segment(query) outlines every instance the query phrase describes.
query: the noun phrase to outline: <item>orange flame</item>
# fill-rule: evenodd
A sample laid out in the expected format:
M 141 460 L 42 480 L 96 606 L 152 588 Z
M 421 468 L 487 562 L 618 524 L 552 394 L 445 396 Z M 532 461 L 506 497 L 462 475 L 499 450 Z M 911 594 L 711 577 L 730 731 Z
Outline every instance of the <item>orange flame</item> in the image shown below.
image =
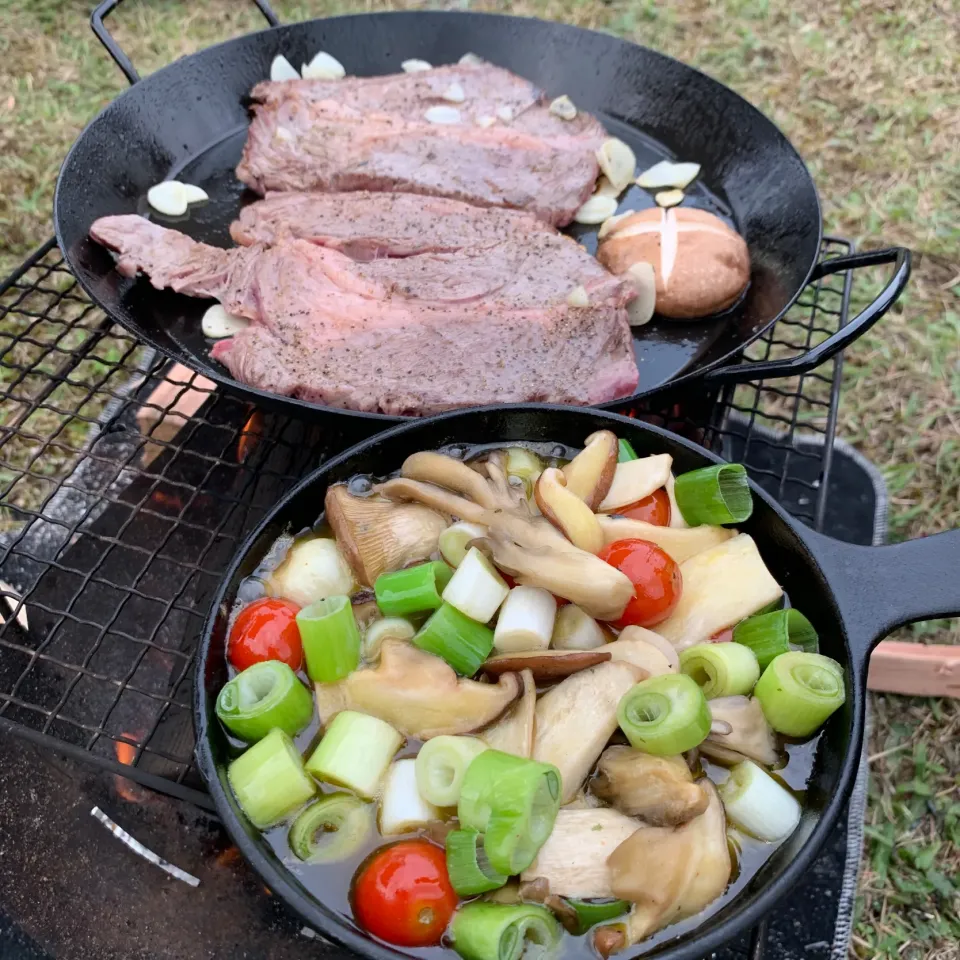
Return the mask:
M 254 451 L 258 445 L 263 431 L 263 415 L 255 409 L 246 422 L 239 437 L 237 447 L 237 461 L 242 464 Z
M 142 788 L 122 775 L 115 775 L 114 780 L 115 790 L 121 798 L 132 803 L 142 803 L 146 798 L 146 793 Z M 136 756 L 137 748 L 133 743 L 118 739 L 115 743 L 115 750 L 118 762 L 126 766 L 133 766 Z M 120 735 L 131 741 L 140 741 L 140 733 L 124 732 Z
M 229 846 L 219 853 L 215 859 L 215 864 L 219 867 L 228 867 L 237 862 L 240 857 L 239 849 L 235 846 Z

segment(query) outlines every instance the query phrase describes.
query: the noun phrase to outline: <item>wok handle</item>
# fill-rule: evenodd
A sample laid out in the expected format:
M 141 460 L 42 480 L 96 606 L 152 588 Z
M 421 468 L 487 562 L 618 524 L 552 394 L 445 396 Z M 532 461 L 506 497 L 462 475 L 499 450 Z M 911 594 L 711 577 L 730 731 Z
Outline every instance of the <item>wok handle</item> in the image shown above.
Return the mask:
M 113 37 L 104 23 L 105 18 L 121 4 L 124 0 L 102 0 L 92 12 L 90 22 L 91 28 L 98 39 L 132 85 L 139 81 L 140 76 L 127 55 Z M 280 22 L 267 0 L 252 0 L 272 27 L 278 26 Z
M 885 314 L 902 293 L 910 276 L 911 256 L 909 249 L 894 247 L 833 258 L 817 263 L 809 282 L 816 282 L 829 275 L 865 267 L 893 263 L 894 273 L 884 288 L 870 304 L 852 320 L 825 340 L 799 356 L 787 359 L 743 363 L 714 369 L 705 373 L 705 380 L 713 384 L 739 383 L 800 375 L 809 372 L 833 357 L 855 340 Z

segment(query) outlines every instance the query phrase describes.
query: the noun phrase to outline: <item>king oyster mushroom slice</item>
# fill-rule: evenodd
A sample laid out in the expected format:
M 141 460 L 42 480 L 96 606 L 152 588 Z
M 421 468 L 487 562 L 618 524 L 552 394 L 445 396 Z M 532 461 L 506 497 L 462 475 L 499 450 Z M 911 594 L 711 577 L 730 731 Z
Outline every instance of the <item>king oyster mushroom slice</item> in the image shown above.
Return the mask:
M 617 464 L 612 482 L 605 497 L 598 507 L 599 513 L 614 513 L 617 509 L 636 502 L 650 495 L 665 485 L 670 474 L 672 458 L 669 454 L 657 454 Z
M 595 511 L 608 493 L 616 471 L 618 455 L 618 438 L 611 431 L 600 430 L 587 437 L 584 447 L 562 470 L 567 489 L 583 501 L 591 511 Z
M 617 707 L 622 696 L 639 681 L 646 678 L 646 673 L 626 662 L 609 661 L 573 674 L 541 696 L 537 703 L 534 759 L 553 764 L 560 770 L 562 781 L 561 803 L 567 803 L 574 797 L 617 727 Z
M 612 659 L 612 653 L 605 647 L 591 650 L 560 650 L 554 649 L 523 651 L 496 655 L 487 659 L 482 665 L 483 672 L 493 676 L 499 676 L 504 673 L 522 670 L 531 672 L 537 682 L 549 682 L 559 680 L 578 672 L 608 661 Z
M 596 776 L 590 783 L 590 790 L 599 798 L 606 801 L 626 815 L 639 817 L 648 823 L 657 826 L 679 826 L 704 812 L 708 804 L 708 794 L 694 780 L 690 770 L 682 756 L 664 757 L 651 755 L 627 746 L 614 745 L 605 749 L 598 763 Z
M 478 736 L 488 747 L 526 759 L 532 756 L 534 739 L 536 698 L 536 686 L 533 673 L 526 668 L 519 672 L 524 692 L 505 713 L 490 726 L 480 732 Z
M 512 501 L 504 501 L 498 494 L 497 489 L 478 472 L 474 470 L 464 462 L 442 454 L 430 451 L 414 453 L 406 459 L 401 469 L 401 476 L 408 479 L 436 484 L 468 498 L 476 504 L 488 509 L 506 508 L 515 505 Z
M 567 487 L 567 481 L 563 472 L 556 468 L 547 468 L 542 472 L 535 485 L 535 500 L 543 516 L 556 527 L 577 547 L 591 554 L 597 554 L 603 548 L 603 535 L 596 516 L 591 508 L 578 495 Z
M 326 517 L 347 560 L 360 583 L 372 587 L 380 573 L 399 569 L 415 561 L 425 560 L 438 550 L 438 537 L 448 525 L 444 517 L 435 511 L 419 504 L 403 503 L 371 497 L 358 497 L 350 494 L 344 484 L 328 488 L 325 500 Z
M 625 517 L 600 515 L 598 519 L 606 545 L 624 539 L 643 539 L 657 544 L 678 563 L 682 563 L 694 555 L 731 539 L 738 533 L 735 529 L 706 525 L 686 528 L 664 527 Z
M 325 725 L 341 710 L 350 709 L 377 717 L 391 724 L 404 736 L 424 740 L 441 735 L 459 735 L 475 732 L 499 717 L 519 697 L 521 684 L 515 673 L 501 675 L 497 684 L 481 683 L 459 677 L 445 661 L 402 641 L 386 638 L 381 647 L 379 664 L 375 667 L 362 667 L 335 684 L 315 684 L 316 696 L 321 723 Z
M 759 701 L 745 696 L 732 696 L 712 699 L 709 704 L 713 725 L 718 728 L 716 733 L 712 732 L 700 746 L 701 751 L 709 757 L 727 763 L 737 763 L 747 757 L 766 767 L 775 764 L 779 758 L 775 737 L 763 714 Z M 720 732 L 721 728 L 730 732 Z

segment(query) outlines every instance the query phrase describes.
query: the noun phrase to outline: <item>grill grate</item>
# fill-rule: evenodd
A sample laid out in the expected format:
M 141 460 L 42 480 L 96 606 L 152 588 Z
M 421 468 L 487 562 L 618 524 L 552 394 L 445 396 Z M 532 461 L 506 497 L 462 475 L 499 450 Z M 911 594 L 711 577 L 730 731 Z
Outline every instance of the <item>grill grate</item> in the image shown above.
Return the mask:
M 197 804 L 211 805 L 192 764 L 193 740 L 191 705 L 193 656 L 210 597 L 238 544 L 286 490 L 310 470 L 353 440 L 341 427 L 306 422 L 262 410 L 214 390 L 207 380 L 174 367 L 110 322 L 82 293 L 51 240 L 0 287 L 0 650 L 0 728 Z M 837 408 L 840 359 L 802 377 L 724 390 L 719 396 L 701 397 L 697 407 L 666 401 L 662 410 L 635 412 L 747 463 L 754 478 L 799 518 L 816 527 L 822 524 Z M 847 319 L 851 278 L 841 273 L 809 286 L 793 312 L 747 352 L 753 361 L 798 354 L 836 331 Z M 164 417 L 179 399 L 197 400 L 174 435 Z M 826 239 L 824 257 L 849 253 L 847 241 Z M 149 401 L 165 385 L 163 403 Z

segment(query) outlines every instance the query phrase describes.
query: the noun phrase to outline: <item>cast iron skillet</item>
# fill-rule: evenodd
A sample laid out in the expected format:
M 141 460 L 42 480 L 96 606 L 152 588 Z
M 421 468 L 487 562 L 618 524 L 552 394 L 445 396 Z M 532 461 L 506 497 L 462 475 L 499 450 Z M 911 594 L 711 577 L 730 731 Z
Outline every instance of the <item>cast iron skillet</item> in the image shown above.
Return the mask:
M 738 895 L 700 925 L 659 946 L 650 955 L 666 960 L 698 960 L 759 920 L 801 878 L 818 853 L 850 791 L 858 765 L 863 734 L 868 653 L 878 640 L 897 626 L 920 619 L 960 614 L 960 584 L 955 573 L 960 550 L 960 530 L 879 549 L 853 546 L 819 535 L 790 518 L 771 498 L 754 485 L 755 513 L 741 529 L 754 537 L 771 572 L 818 629 L 822 651 L 846 666 L 847 703 L 826 724 L 814 764 L 801 825 Z M 226 784 L 228 745 L 214 712 L 215 698 L 226 679 L 225 640 L 228 617 L 241 580 L 253 572 L 269 546 L 283 530 L 299 531 L 317 521 L 327 487 L 358 473 L 382 475 L 397 469 L 408 454 L 453 443 L 478 444 L 500 441 L 550 441 L 579 447 L 593 430 L 608 429 L 631 442 L 638 454 L 671 453 L 678 473 L 721 461 L 709 452 L 669 432 L 617 415 L 589 409 L 539 405 L 517 405 L 456 412 L 394 428 L 347 450 L 301 482 L 244 543 L 226 575 L 206 623 L 198 660 L 195 701 L 198 764 L 227 831 L 269 888 L 325 936 L 362 955 L 379 960 L 404 956 L 401 952 L 380 944 L 312 897 L 280 862 L 239 810 Z
M 798 374 L 817 366 L 877 320 L 896 299 L 907 281 L 910 260 L 905 249 L 877 251 L 818 263 L 821 235 L 820 206 L 811 176 L 791 144 L 769 120 L 731 90 L 675 60 L 607 35 L 538 20 L 456 12 L 410 12 L 347 16 L 301 23 L 244 36 L 185 58 L 142 80 L 104 27 L 103 19 L 121 0 L 105 0 L 93 14 L 94 31 L 134 85 L 92 121 L 71 150 L 61 170 L 54 201 L 57 237 L 70 267 L 88 293 L 115 320 L 174 359 L 258 403 L 284 407 L 299 416 L 331 412 L 365 420 L 368 432 L 403 418 L 339 410 L 265 393 L 241 384 L 208 355 L 210 344 L 201 334 L 199 320 L 208 302 L 156 290 L 146 280 L 130 281 L 118 276 L 109 253 L 86 237 L 90 225 L 100 216 L 147 211 L 145 191 L 158 181 L 175 176 L 204 187 L 212 199 L 177 222 L 155 218 L 200 240 L 230 247 L 228 228 L 242 204 L 254 198 L 233 176 L 249 123 L 244 101 L 253 85 L 268 76 L 271 60 L 280 52 L 298 66 L 322 48 L 336 55 L 352 75 L 396 73 L 404 59 L 415 57 L 444 65 L 471 51 L 531 79 L 552 94 L 567 93 L 581 107 L 599 115 L 611 133 L 631 143 L 641 169 L 664 157 L 701 162 L 704 176 L 690 190 L 688 204 L 722 215 L 746 237 L 753 265 L 750 287 L 742 302 L 722 317 L 687 323 L 659 319 L 635 332 L 635 349 L 640 371 L 640 393 L 605 405 L 617 408 L 673 384 L 705 379 L 712 384 Z M 857 266 L 895 262 L 893 277 L 874 302 L 840 332 L 795 360 L 745 365 L 735 362 L 741 350 L 785 312 L 810 280 Z M 633 186 L 620 209 L 638 209 L 654 202 L 645 191 Z M 593 251 L 596 228 L 579 228 L 573 233 Z M 278 23 L 264 0 L 255 0 L 271 24 Z

